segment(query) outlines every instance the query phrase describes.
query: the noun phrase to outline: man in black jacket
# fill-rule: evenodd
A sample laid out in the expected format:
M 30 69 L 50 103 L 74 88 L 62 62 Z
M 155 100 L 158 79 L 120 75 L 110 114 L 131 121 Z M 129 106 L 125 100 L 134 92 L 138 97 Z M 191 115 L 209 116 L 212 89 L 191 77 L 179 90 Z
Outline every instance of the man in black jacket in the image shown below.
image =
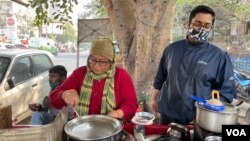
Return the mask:
M 190 97 L 193 95 L 206 99 L 210 99 L 212 90 L 219 90 L 220 94 L 220 99 L 225 102 L 230 103 L 236 96 L 236 91 L 234 85 L 233 67 L 230 59 L 227 53 L 223 51 L 215 45 L 208 43 L 207 39 L 213 27 L 215 19 L 215 12 L 209 7 L 201 5 L 193 9 L 189 18 L 188 29 L 186 39 L 175 42 L 166 47 L 161 58 L 159 66 L 153 85 L 154 89 L 150 101 L 150 107 L 153 112 L 161 112 L 161 123 L 166 124 L 173 122 L 184 124 L 189 124 L 195 118 L 196 112 L 196 108 L 194 104 L 194 100 Z

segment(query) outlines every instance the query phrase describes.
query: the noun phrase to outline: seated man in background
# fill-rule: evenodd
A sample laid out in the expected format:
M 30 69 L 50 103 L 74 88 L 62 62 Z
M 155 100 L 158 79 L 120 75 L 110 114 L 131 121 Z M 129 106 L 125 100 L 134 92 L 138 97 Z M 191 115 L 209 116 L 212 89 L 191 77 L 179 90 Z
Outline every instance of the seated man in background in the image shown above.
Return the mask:
M 48 124 L 54 121 L 55 117 L 56 117 L 60 110 L 56 109 L 52 106 L 50 101 L 49 96 L 45 96 L 47 97 L 44 97 L 43 104 L 36 104 L 32 105 L 31 103 L 29 106 L 29 110 L 30 108 L 34 112 L 31 119 L 31 124 L 34 125 L 43 125 Z M 67 77 L 67 71 L 64 66 L 58 65 L 51 68 L 50 67 L 49 74 L 49 83 L 52 91 L 64 81 Z M 68 119 L 72 119 L 73 117 L 73 112 L 72 108 L 68 107 L 67 106 L 68 115 Z

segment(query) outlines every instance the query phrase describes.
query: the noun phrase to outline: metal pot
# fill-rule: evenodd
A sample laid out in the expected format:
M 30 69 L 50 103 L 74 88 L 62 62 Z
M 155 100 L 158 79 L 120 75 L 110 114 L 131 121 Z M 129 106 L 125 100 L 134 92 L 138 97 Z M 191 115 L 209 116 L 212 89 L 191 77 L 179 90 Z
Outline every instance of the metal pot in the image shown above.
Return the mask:
M 225 103 L 224 102 L 225 110 L 221 111 L 213 111 L 205 108 L 197 102 L 195 103 L 196 109 L 196 121 L 199 126 L 204 129 L 212 132 L 221 133 L 222 131 L 222 125 L 234 125 L 238 124 L 238 117 L 239 109 L 235 106 Z
M 205 141 L 222 141 L 222 137 L 218 136 L 207 136 L 205 139 Z
M 170 125 L 170 129 L 169 127 L 167 131 L 167 135 L 168 135 L 173 138 L 177 141 L 184 141 L 182 140 L 187 141 L 190 137 L 190 136 L 188 132 L 188 128 L 183 125 L 176 123 L 173 122 L 168 125 Z
M 79 117 L 70 121 L 65 125 L 64 129 L 68 137 L 68 141 L 118 141 L 122 139 L 123 135 L 123 127 L 119 120 L 117 119 L 112 118 L 108 116 L 102 115 L 88 115 L 80 117 Z

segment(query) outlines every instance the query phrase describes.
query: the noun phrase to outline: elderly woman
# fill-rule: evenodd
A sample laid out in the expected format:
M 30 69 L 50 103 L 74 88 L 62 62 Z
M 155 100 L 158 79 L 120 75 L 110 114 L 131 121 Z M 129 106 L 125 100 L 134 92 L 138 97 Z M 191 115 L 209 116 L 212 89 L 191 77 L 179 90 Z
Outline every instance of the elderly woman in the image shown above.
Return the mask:
M 138 106 L 137 98 L 132 80 L 129 74 L 122 68 L 115 66 L 115 52 L 113 44 L 111 40 L 107 38 L 97 38 L 92 44 L 87 62 L 87 66 L 83 66 L 78 68 L 65 80 L 63 84 L 53 91 L 50 96 L 51 101 L 55 108 L 61 109 L 64 106 L 69 105 L 76 108 L 80 116 L 94 114 L 105 114 L 111 117 L 115 118 L 122 119 L 126 122 L 130 121 L 134 115 Z

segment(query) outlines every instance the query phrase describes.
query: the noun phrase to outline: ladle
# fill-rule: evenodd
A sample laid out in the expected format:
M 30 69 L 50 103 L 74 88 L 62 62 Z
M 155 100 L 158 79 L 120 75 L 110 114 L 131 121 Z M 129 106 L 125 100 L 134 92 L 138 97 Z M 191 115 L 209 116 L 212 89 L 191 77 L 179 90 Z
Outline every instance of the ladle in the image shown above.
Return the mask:
M 76 107 L 73 107 L 73 110 L 77 117 L 81 117 L 80 116 L 77 111 Z

